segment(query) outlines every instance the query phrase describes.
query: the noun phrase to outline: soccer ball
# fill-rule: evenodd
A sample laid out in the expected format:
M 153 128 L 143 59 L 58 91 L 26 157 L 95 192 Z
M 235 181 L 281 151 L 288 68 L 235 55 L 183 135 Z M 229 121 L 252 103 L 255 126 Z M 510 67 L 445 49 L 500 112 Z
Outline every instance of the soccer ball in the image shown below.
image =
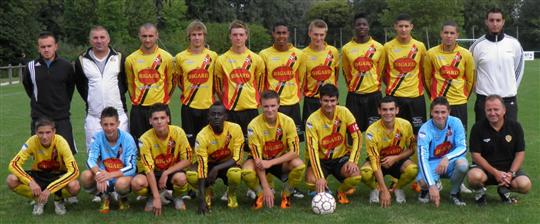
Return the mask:
M 315 195 L 312 200 L 312 211 L 316 214 L 321 214 L 321 215 L 333 213 L 336 207 L 336 202 L 333 196 L 329 193 L 325 192 L 322 192 Z

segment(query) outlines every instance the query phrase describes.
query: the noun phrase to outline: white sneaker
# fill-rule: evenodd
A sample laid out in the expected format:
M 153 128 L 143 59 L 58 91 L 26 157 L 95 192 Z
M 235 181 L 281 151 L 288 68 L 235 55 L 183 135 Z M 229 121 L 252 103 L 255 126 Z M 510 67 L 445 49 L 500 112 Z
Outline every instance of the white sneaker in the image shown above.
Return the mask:
M 32 214 L 35 215 L 42 215 L 43 213 L 45 204 L 43 203 L 35 202 L 33 206 L 33 209 Z
M 254 200 L 256 197 L 257 196 L 255 191 L 254 191 L 250 189 L 246 192 L 246 196 L 251 199 Z
M 223 195 L 221 196 L 220 200 L 223 201 L 228 201 L 228 187 L 227 189 Z M 249 194 L 249 191 L 248 192 Z
M 380 194 L 379 190 L 375 189 L 373 189 L 372 191 L 371 189 L 369 200 L 370 203 L 379 203 L 379 192 Z
M 62 215 L 66 214 L 66 210 L 65 206 L 64 201 L 54 201 L 55 211 L 56 214 L 58 215 Z
M 437 180 L 436 185 L 440 193 L 443 189 L 443 186 L 441 182 L 439 180 L 438 182 Z
M 139 195 L 139 196 L 136 197 L 137 202 L 138 201 L 144 200 L 148 197 L 144 196 Z
M 75 196 L 71 196 L 73 197 L 66 198 L 63 200 L 69 204 L 77 204 L 78 202 L 78 198 Z
M 111 194 L 111 198 L 115 201 L 119 201 L 119 197 L 120 198 L 118 193 L 115 191 L 114 190 Z
M 144 210 L 147 212 L 149 212 L 153 210 L 153 197 L 148 197 L 148 199 L 145 206 Z
M 394 192 L 396 198 L 396 202 L 399 204 L 401 204 L 406 203 L 406 199 L 405 192 L 404 193 L 403 189 L 395 189 Z
M 429 198 L 429 191 L 427 190 L 421 190 L 421 191 L 418 196 L 418 199 L 420 203 L 428 203 L 430 199 Z
M 176 197 L 175 199 L 174 197 L 173 203 L 174 201 L 174 206 L 176 210 L 186 210 L 186 206 L 182 198 L 180 197 Z
M 96 203 L 100 203 L 101 201 L 101 197 L 97 195 L 94 195 L 94 199 L 93 197 L 92 202 Z
M 460 192 L 463 193 L 467 193 L 469 194 L 474 192 L 468 188 L 463 184 L 461 184 L 460 188 Z
M 163 190 L 165 191 L 161 191 L 160 194 L 161 203 L 165 205 L 169 204 L 172 202 L 167 198 L 172 198 L 172 190 L 170 193 L 169 190 Z

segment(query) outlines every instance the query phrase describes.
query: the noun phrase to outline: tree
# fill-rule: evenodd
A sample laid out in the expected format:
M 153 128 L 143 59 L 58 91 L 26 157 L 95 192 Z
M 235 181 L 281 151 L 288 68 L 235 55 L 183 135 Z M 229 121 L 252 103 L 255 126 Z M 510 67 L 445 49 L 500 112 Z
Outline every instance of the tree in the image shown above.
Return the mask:
M 92 26 L 97 25 L 96 4 L 96 0 L 65 0 L 64 3 L 65 13 L 64 11 L 66 41 L 71 44 L 78 45 L 83 45 L 88 43 L 88 33 Z
M 383 12 L 388 7 L 386 1 L 374 0 L 353 0 L 353 14 L 362 13 L 366 14 L 367 18 L 370 23 L 370 33 L 372 37 L 381 42 L 384 42 L 384 27 L 382 23 L 379 19 Z M 353 22 L 351 18 L 351 24 Z
M 525 50 L 540 50 L 540 18 L 537 13 L 540 12 L 540 5 L 537 1 L 533 0 L 524 0 L 519 19 L 519 38 L 522 45 Z
M 63 21 L 64 5 L 62 0 L 49 0 L 45 1 L 38 1 L 33 3 L 38 5 L 39 9 L 37 12 L 37 20 L 44 28 L 44 29 L 53 33 L 57 36 L 58 39 L 63 39 L 64 35 L 64 25 Z M 22 4 L 27 4 L 26 2 Z
M 187 6 L 187 18 L 192 19 L 198 19 L 204 22 L 228 22 L 232 21 L 235 17 L 235 13 L 229 1 L 225 0 L 186 0 L 185 2 Z
M 463 0 L 455 0 L 445 1 L 431 0 L 427 1 L 423 0 L 410 0 L 406 1 L 398 0 L 386 0 L 388 8 L 383 10 L 383 13 L 381 19 L 383 23 L 388 30 L 393 31 L 393 26 L 395 18 L 402 13 L 408 13 L 412 18 L 414 26 L 413 33 L 415 37 L 420 40 L 423 40 L 427 47 L 431 47 L 439 43 L 439 38 L 440 26 L 447 20 L 454 20 L 460 27 L 463 23 L 463 17 L 461 13 L 463 10 Z M 426 31 L 430 34 L 428 39 L 426 36 Z
M 332 1 L 327 1 L 316 3 L 307 11 L 306 17 L 308 21 L 316 19 L 322 19 L 328 24 L 329 28 L 327 36 L 327 42 L 333 45 L 338 44 L 340 39 L 340 29 L 342 28 L 345 30 L 350 30 L 351 11 L 349 5 L 345 1 L 335 0 L 330 0 Z
M 34 4 L 25 4 L 25 1 L 21 0 L 4 0 L 0 2 L 0 25 L 3 29 L 0 29 L 0 65 L 24 63 L 37 56 L 36 44 L 37 36 L 41 30 L 39 22 L 34 17 L 38 9 Z

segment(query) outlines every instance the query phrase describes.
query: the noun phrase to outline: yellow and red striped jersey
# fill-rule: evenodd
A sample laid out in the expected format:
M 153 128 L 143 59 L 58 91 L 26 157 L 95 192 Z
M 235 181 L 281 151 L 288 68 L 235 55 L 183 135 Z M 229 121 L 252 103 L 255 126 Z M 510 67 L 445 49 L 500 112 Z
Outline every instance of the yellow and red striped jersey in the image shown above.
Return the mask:
M 257 109 L 259 101 L 259 93 L 262 88 L 262 79 L 265 68 L 264 67 L 264 63 L 260 56 L 248 49 L 240 55 L 230 50 L 219 56 L 216 61 L 214 73 L 215 73 L 215 79 L 216 91 L 228 111 L 240 111 L 250 109 Z
M 286 115 L 278 112 L 277 118 L 275 126 L 271 126 L 265 121 L 263 113 L 254 118 L 249 124 L 247 129 L 248 135 L 249 148 L 250 148 L 252 157 L 267 160 L 277 158 L 291 151 L 299 155 L 299 140 L 294 120 Z
M 279 51 L 272 46 L 263 50 L 259 53 L 265 64 L 264 87 L 265 90 L 275 90 L 280 96 L 280 105 L 291 105 L 299 103 L 301 96 L 301 83 L 299 71 L 300 65 L 300 59 L 303 52 L 290 44 L 288 51 Z
M 372 169 L 377 172 L 381 165 L 380 163 L 381 159 L 387 156 L 397 155 L 401 154 L 405 150 L 411 150 L 416 151 L 416 143 L 413 132 L 412 125 L 406 119 L 395 117 L 394 128 L 391 133 L 387 131 L 382 119 L 380 119 L 369 126 L 366 132 L 366 148 Z
M 206 178 L 208 173 L 208 164 L 218 164 L 233 158 L 237 165 L 241 165 L 243 157 L 242 155 L 244 143 L 244 137 L 240 126 L 235 123 L 225 121 L 223 128 L 223 132 L 220 134 L 215 134 L 210 125 L 208 125 L 199 132 L 196 138 L 195 146 L 194 146 L 198 164 L 197 172 L 199 178 Z
M 424 69 L 426 88 L 428 91 L 432 100 L 440 96 L 446 97 L 451 105 L 457 105 L 467 103 L 469 97 L 475 81 L 475 64 L 471 53 L 466 49 L 457 45 L 451 52 L 444 52 L 442 44 L 432 48 L 427 53 L 424 64 Z
M 337 86 L 339 67 L 339 52 L 335 47 L 325 44 L 325 48 L 320 51 L 315 51 L 311 48 L 309 46 L 303 49 L 303 54 L 301 60 L 300 76 L 303 83 L 302 85 L 304 96 L 319 98 L 319 89 L 323 84 L 330 83 Z
M 423 95 L 424 90 L 423 85 L 423 61 L 426 53 L 426 49 L 423 43 L 412 38 L 407 44 L 401 44 L 396 38 L 384 44 L 384 46 L 386 57 L 386 66 L 383 79 L 386 85 L 386 95 L 414 98 Z
M 306 145 L 310 163 L 316 179 L 324 178 L 320 163 L 321 160 L 337 159 L 346 156 L 350 156 L 349 161 L 357 164 L 360 156 L 360 151 L 362 146 L 361 141 L 362 135 L 360 130 L 352 113 L 345 107 L 341 106 L 337 106 L 332 119 L 327 118 L 320 109 L 312 113 L 307 120 L 306 125 Z
M 192 150 L 187 139 L 185 132 L 179 126 L 169 125 L 169 132 L 167 137 L 163 140 L 157 137 L 153 128 L 145 132 L 139 139 L 139 147 L 140 159 L 142 167 L 138 167 L 139 172 L 144 170 L 145 173 L 156 171 L 164 171 L 182 160 L 192 161 Z
M 26 185 L 28 185 L 33 179 L 23 168 L 24 163 L 31 157 L 33 158 L 33 162 L 31 166 L 31 170 L 36 171 L 55 173 L 66 173 L 48 185 L 46 189 L 53 193 L 63 188 L 71 182 L 77 180 L 79 173 L 79 169 L 66 140 L 60 135 L 56 134 L 53 138 L 49 147 L 42 146 L 37 135 L 30 137 L 25 143 L 17 154 L 11 161 L 9 165 L 10 172 L 17 176 L 20 182 Z
M 380 91 L 381 81 L 381 77 L 384 66 L 385 55 L 383 45 L 371 38 L 365 43 L 357 43 L 354 37 L 352 40 L 342 47 L 342 60 L 343 74 L 348 88 L 348 92 L 360 94 L 365 94 Z
M 175 58 L 175 63 L 179 88 L 182 90 L 181 99 L 182 104 L 191 108 L 200 109 L 208 109 L 214 102 L 214 87 L 213 83 L 214 75 L 214 65 L 217 58 L 217 53 L 205 48 L 201 53 L 195 54 L 188 49 L 185 50 L 177 54 Z
M 125 62 L 125 69 L 130 97 L 132 104 L 135 105 L 150 106 L 156 103 L 161 103 L 168 104 L 174 88 L 174 78 L 173 57 L 166 51 L 160 48 L 158 48 L 151 54 L 145 54 L 139 49 L 128 56 Z

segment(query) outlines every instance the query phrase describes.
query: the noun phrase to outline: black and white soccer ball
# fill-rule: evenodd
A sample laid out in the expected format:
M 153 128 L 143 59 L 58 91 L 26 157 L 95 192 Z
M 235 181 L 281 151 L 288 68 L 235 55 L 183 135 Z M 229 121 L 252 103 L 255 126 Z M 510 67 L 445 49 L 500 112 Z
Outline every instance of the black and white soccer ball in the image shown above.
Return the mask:
M 329 193 L 325 192 L 322 192 L 315 195 L 312 200 L 312 210 L 315 214 L 319 214 L 323 215 L 326 214 L 330 214 L 334 212 L 336 207 L 336 202 L 333 196 Z

